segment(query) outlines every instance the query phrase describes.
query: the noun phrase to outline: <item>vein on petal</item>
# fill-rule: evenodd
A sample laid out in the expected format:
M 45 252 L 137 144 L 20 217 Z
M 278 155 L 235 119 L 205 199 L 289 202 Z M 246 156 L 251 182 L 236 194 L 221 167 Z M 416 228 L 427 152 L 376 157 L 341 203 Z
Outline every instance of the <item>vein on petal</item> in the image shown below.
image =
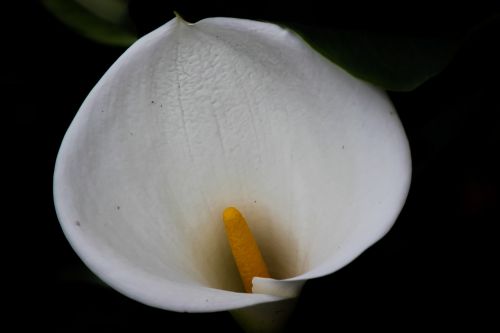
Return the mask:
M 227 160 L 227 151 L 222 134 L 222 132 L 220 124 L 220 120 L 217 114 L 216 110 L 214 110 L 213 105 L 210 109 L 211 112 L 215 120 L 216 128 L 217 135 L 219 139 L 221 147 L 223 151 L 224 158 Z
M 182 67 L 179 60 L 180 52 L 180 41 L 178 36 L 176 47 L 176 55 L 175 59 L 176 69 L 176 76 L 178 93 L 177 94 L 177 99 L 181 115 L 182 124 L 188 146 L 189 153 L 191 161 L 194 161 L 194 157 L 192 145 L 190 137 L 188 131 L 185 116 L 185 110 L 183 106 L 181 94 L 182 92 L 180 76 L 180 72 Z

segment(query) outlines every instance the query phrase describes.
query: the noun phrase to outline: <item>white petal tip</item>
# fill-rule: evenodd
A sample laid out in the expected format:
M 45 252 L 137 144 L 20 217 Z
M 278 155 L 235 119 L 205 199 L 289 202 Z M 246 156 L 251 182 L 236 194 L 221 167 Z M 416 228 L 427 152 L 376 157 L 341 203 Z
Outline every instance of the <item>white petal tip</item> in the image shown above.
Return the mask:
M 304 280 L 292 281 L 284 281 L 267 278 L 254 277 L 252 281 L 252 292 L 255 293 L 270 295 L 286 298 L 294 298 L 298 296 L 305 282 Z
M 176 22 L 181 23 L 187 25 L 195 25 L 192 23 L 188 22 L 176 11 L 174 11 Z

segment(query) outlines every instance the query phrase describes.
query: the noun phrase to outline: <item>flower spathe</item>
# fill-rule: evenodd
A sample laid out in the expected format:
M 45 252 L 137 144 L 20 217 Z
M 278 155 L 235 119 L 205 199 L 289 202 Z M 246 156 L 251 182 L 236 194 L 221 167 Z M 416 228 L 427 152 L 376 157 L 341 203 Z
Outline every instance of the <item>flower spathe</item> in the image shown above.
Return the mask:
M 318 54 L 293 33 L 272 24 L 239 19 L 211 18 L 190 25 L 176 18 L 138 41 L 123 54 L 107 72 L 86 99 L 67 132 L 57 159 L 54 178 L 54 195 L 57 213 L 66 237 L 80 257 L 100 278 L 125 295 L 149 305 L 175 311 L 202 312 L 229 310 L 284 300 L 296 296 L 304 280 L 329 274 L 350 262 L 389 230 L 403 206 L 410 185 L 411 163 L 408 143 L 401 124 L 387 96 L 379 90 L 354 78 Z M 228 206 L 238 207 L 246 216 L 274 279 L 254 278 L 253 293 L 244 293 L 225 236 L 220 214 Z

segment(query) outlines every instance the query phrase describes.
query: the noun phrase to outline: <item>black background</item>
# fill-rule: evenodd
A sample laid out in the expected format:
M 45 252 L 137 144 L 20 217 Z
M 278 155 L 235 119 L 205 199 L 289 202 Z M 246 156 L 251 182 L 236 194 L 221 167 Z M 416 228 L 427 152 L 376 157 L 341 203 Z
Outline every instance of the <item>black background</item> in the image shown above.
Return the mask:
M 499 99 L 500 21 L 495 6 L 479 4 L 438 8 L 433 3 L 403 4 L 382 9 L 359 4 L 348 8 L 307 3 L 279 5 L 272 2 L 258 3 L 209 2 L 201 6 L 190 3 L 132 1 L 131 13 L 140 34 L 145 34 L 173 17 L 173 10 L 178 10 L 189 22 L 211 16 L 224 16 L 307 23 L 342 28 L 391 30 L 404 34 L 443 32 L 468 36 L 451 64 L 439 75 L 412 92 L 390 94 L 407 132 L 412 150 L 414 173 L 409 197 L 399 219 L 389 234 L 352 263 L 330 276 L 310 281 L 306 284 L 287 331 L 345 331 L 360 328 L 406 330 L 498 327 L 498 276 L 494 271 L 498 265 L 499 181 Z M 55 158 L 64 133 L 86 95 L 105 71 L 124 50 L 119 48 L 100 45 L 79 36 L 60 23 L 35 2 L 20 1 L 2 11 L 3 38 L 1 80 L 4 145 L 2 161 L 7 182 L 3 233 L 5 293 L 8 319 L 12 319 L 17 328 L 72 332 L 166 332 L 204 330 L 223 332 L 239 332 L 229 313 L 183 314 L 157 310 L 132 301 L 112 290 L 71 276 L 71 272 L 81 270 L 82 264 L 63 236 L 53 208 L 52 179 Z

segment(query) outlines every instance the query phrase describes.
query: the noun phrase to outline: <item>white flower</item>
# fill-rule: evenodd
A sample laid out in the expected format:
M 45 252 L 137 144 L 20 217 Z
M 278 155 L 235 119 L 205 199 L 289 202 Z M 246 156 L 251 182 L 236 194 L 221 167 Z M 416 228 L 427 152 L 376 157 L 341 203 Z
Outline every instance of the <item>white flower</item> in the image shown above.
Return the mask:
M 145 304 L 173 311 L 206 312 L 247 308 L 241 313 L 254 315 L 254 325 L 268 325 L 259 321 L 259 309 L 286 306 L 288 299 L 297 296 L 304 281 L 332 273 L 350 262 L 385 234 L 394 223 L 405 201 L 411 178 L 411 162 L 408 143 L 402 126 L 387 96 L 379 90 L 354 78 L 318 54 L 294 34 L 273 24 L 226 18 L 211 18 L 189 25 L 177 17 L 138 41 L 124 53 L 102 78 L 86 99 L 66 134 L 57 159 L 54 178 L 54 194 L 57 213 L 66 237 L 83 261 L 106 283 L 126 295 Z M 235 206 L 243 212 L 259 244 L 273 279 L 253 278 L 253 293 L 244 293 L 225 234 L 221 214 L 227 206 Z

